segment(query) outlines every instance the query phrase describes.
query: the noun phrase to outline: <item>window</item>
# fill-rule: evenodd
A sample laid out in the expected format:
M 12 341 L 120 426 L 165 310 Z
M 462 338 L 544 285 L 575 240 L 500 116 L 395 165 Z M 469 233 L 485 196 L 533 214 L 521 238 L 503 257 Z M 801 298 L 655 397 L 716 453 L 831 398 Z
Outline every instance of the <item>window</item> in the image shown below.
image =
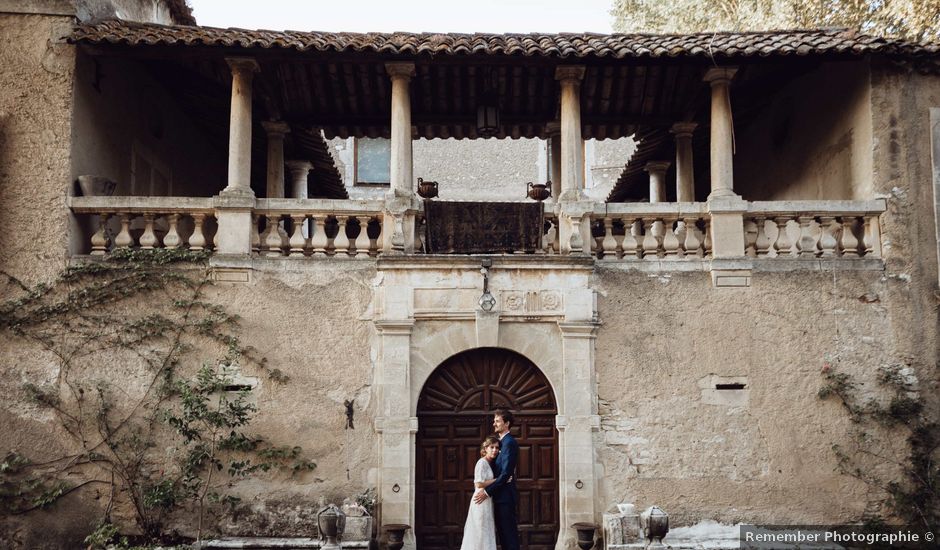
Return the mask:
M 357 185 L 390 185 L 390 140 L 382 138 L 362 138 L 356 140 L 356 172 L 355 181 Z

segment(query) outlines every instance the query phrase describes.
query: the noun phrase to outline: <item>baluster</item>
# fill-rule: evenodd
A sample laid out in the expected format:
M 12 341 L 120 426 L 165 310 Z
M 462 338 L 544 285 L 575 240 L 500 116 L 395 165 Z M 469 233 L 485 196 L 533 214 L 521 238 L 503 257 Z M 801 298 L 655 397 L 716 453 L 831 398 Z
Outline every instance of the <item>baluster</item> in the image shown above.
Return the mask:
M 762 216 L 755 217 L 757 229 L 757 238 L 755 242 L 756 253 L 758 257 L 762 257 L 767 256 L 773 244 L 767 231 L 766 224 L 766 217 Z
M 615 241 L 615 253 L 617 258 L 622 258 L 624 254 L 623 243 L 624 243 L 625 235 L 621 234 L 614 234 L 613 237 Z M 626 227 L 623 229 L 628 230 Z
M 706 218 L 704 221 L 703 251 L 703 257 L 711 257 L 712 253 L 712 242 L 711 227 L 712 227 L 710 218 Z
M 660 222 L 664 224 L 664 230 L 662 242 L 663 250 L 664 255 L 668 258 L 675 259 L 679 257 L 680 249 L 680 242 L 673 229 L 671 220 Z
M 550 219 L 545 218 L 545 221 L 548 225 L 547 229 L 543 223 L 543 230 L 541 240 L 541 247 L 542 251 L 546 254 L 551 254 L 551 240 L 553 225 Z
M 337 233 L 334 239 L 333 246 L 335 255 L 341 257 L 345 257 L 349 255 L 349 250 L 350 242 L 346 232 L 347 226 L 348 216 L 337 216 Z
M 676 226 L 673 232 L 676 238 L 678 244 L 677 255 L 680 258 L 684 258 L 686 254 L 685 247 L 686 236 L 688 231 L 686 223 L 684 219 L 680 217 L 676 222 Z
M 96 231 L 91 238 L 91 255 L 105 255 L 107 252 L 107 247 L 106 226 L 109 214 L 103 213 L 99 215 L 99 223 Z
M 571 225 L 571 234 L 569 238 L 570 254 L 574 255 L 583 253 L 584 242 L 582 237 L 580 228 L 581 222 L 581 218 L 577 216 L 571 216 L 569 218 Z
M 864 233 L 863 231 L 865 257 L 881 258 L 881 240 L 879 220 L 878 216 L 862 217 L 862 222 L 864 225 Z
M 831 258 L 836 256 L 838 243 L 836 238 L 836 234 L 840 227 L 835 221 L 835 217 L 831 216 L 820 216 L 819 224 L 820 228 L 820 236 L 816 246 L 818 255 L 824 258 Z
M 256 213 L 252 213 L 251 242 L 251 248 L 254 253 L 259 253 L 261 248 L 262 238 L 259 232 L 260 215 Z M 267 240 L 267 235 L 265 234 L 264 242 Z
M 701 250 L 702 241 L 700 237 L 695 218 L 685 218 L 685 227 L 684 252 L 686 256 L 692 256 L 701 257 L 703 253 Z
M 292 229 L 292 233 L 288 240 L 289 248 L 288 255 L 292 257 L 303 257 L 306 243 L 306 239 L 304 236 L 304 228 L 306 217 L 304 214 L 299 214 L 295 213 L 290 215 Z
M 613 235 L 613 218 L 608 216 L 603 219 L 603 223 L 605 232 L 601 245 L 602 255 L 603 259 L 611 260 L 617 258 L 617 242 Z
M 814 216 L 799 216 L 798 220 L 800 227 L 800 237 L 796 244 L 799 252 L 799 256 L 804 259 L 815 257 L 816 251 L 816 239 L 812 231 L 812 223 L 814 220 Z
M 130 220 L 130 215 L 126 213 L 119 214 L 121 227 L 120 231 L 113 241 L 116 248 L 128 248 L 134 244 L 133 239 L 130 234 L 129 228 Z
M 278 231 L 279 221 L 281 216 L 277 214 L 267 214 L 266 219 L 267 226 L 264 239 L 262 245 L 266 256 L 274 257 L 283 255 L 281 248 L 282 242 L 281 237 Z
M 367 230 L 369 222 L 369 218 L 365 216 L 357 216 L 356 218 L 359 223 L 360 230 L 355 240 L 355 250 L 357 258 L 368 258 L 369 256 L 370 241 L 368 237 L 368 232 Z
M 314 256 L 326 256 L 326 248 L 328 244 L 328 240 L 325 231 L 325 226 L 326 216 L 312 216 L 312 224 L 311 245 Z
M 778 230 L 777 238 L 774 244 L 774 248 L 777 253 L 777 257 L 789 256 L 791 253 L 792 243 L 787 232 L 787 224 L 790 218 L 783 216 L 773 218 Z
M 641 245 L 642 239 L 642 228 L 640 219 L 635 219 L 628 227 L 625 223 L 625 233 L 622 246 L 624 258 L 642 258 L 642 249 Z
M 840 245 L 841 245 L 843 256 L 852 257 L 859 257 L 859 241 L 855 233 L 855 228 L 857 224 L 857 218 L 849 216 L 842 216 L 842 226 L 843 226 Z
M 754 221 L 749 219 L 745 219 L 744 224 L 745 250 L 745 255 L 749 257 L 757 257 L 757 250 L 756 246 L 759 230 L 758 224 Z
M 556 217 L 557 218 L 553 218 L 551 233 L 551 239 L 552 253 L 556 255 L 560 254 L 560 218 Z
M 181 239 L 179 235 L 177 227 L 179 219 L 179 214 L 172 213 L 168 217 L 168 222 L 169 228 L 163 240 L 164 247 L 168 249 L 174 249 L 179 247 L 181 243 Z
M 655 234 L 655 220 L 652 218 L 643 219 L 644 235 L 642 241 L 643 259 L 652 259 L 657 258 L 660 244 Z
M 205 249 L 206 241 L 203 231 L 203 225 L 205 217 L 205 214 L 201 213 L 197 213 L 192 215 L 194 222 L 194 227 L 193 232 L 189 239 L 189 249 L 193 251 L 201 251 Z
M 371 255 L 376 256 L 382 253 L 382 248 L 380 244 L 378 244 L 382 242 L 382 235 L 384 231 L 384 217 L 376 217 L 375 220 L 378 226 L 379 232 L 375 239 L 370 239 L 370 247 L 372 251 L 373 251 Z
M 146 250 L 150 250 L 160 243 L 159 242 L 154 231 L 154 214 L 144 214 L 143 216 L 145 224 L 145 229 L 139 240 L 140 248 Z

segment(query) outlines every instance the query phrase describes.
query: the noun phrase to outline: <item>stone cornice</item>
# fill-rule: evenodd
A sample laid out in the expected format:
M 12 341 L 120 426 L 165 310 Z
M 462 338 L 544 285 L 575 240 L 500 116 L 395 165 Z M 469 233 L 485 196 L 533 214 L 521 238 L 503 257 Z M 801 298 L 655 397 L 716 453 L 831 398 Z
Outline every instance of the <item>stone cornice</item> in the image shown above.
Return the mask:
M 380 319 L 373 322 L 377 330 L 384 335 L 410 335 L 413 329 L 415 323 L 415 319 Z

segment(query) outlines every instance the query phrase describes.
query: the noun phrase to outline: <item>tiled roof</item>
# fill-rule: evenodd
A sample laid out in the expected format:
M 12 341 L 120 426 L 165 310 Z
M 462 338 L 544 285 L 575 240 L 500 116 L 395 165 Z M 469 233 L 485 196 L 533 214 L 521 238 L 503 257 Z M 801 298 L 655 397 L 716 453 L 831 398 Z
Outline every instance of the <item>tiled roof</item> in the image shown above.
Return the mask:
M 425 54 L 464 55 L 477 54 L 535 56 L 558 58 L 604 58 L 619 59 L 638 58 L 799 56 L 833 54 L 857 55 L 878 54 L 908 57 L 935 56 L 940 54 L 940 44 L 925 45 L 859 34 L 842 29 L 753 32 L 732 33 L 728 32 L 674 35 L 634 34 L 477 34 L 309 32 L 226 29 L 208 27 L 168 26 L 111 20 L 77 27 L 69 40 L 74 43 L 145 45 L 172 45 L 291 49 L 299 51 L 366 52 L 394 55 L 412 55 Z

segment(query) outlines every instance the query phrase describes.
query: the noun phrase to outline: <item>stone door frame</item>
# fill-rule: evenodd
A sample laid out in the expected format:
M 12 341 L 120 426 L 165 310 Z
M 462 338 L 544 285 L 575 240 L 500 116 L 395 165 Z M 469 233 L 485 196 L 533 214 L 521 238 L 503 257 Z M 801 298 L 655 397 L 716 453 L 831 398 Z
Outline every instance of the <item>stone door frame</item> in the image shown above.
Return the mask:
M 598 522 L 600 518 L 598 478 L 599 466 L 594 448 L 594 433 L 600 429 L 594 364 L 597 317 L 595 293 L 589 287 L 590 268 L 574 269 L 552 282 L 565 284 L 560 288 L 540 288 L 544 278 L 523 269 L 506 270 L 497 277 L 491 277 L 491 288 L 498 289 L 499 311 L 484 312 L 461 303 L 436 307 L 442 296 L 459 302 L 461 296 L 476 297 L 480 289 L 460 287 L 479 278 L 477 265 L 467 267 L 478 274 L 473 279 L 450 263 L 442 266 L 403 263 L 377 276 L 373 321 L 378 335 L 375 379 L 377 403 L 375 426 L 378 436 L 378 475 L 379 525 L 397 523 L 415 525 L 415 437 L 418 427 L 417 400 L 425 383 L 438 365 L 457 353 L 481 347 L 505 348 L 526 357 L 542 371 L 553 389 L 558 410 L 559 516 L 560 529 L 556 549 L 573 548 L 574 535 L 568 527 L 578 521 Z M 413 534 L 407 537 L 405 548 L 416 548 Z M 541 305 L 538 311 L 528 306 L 530 298 Z

